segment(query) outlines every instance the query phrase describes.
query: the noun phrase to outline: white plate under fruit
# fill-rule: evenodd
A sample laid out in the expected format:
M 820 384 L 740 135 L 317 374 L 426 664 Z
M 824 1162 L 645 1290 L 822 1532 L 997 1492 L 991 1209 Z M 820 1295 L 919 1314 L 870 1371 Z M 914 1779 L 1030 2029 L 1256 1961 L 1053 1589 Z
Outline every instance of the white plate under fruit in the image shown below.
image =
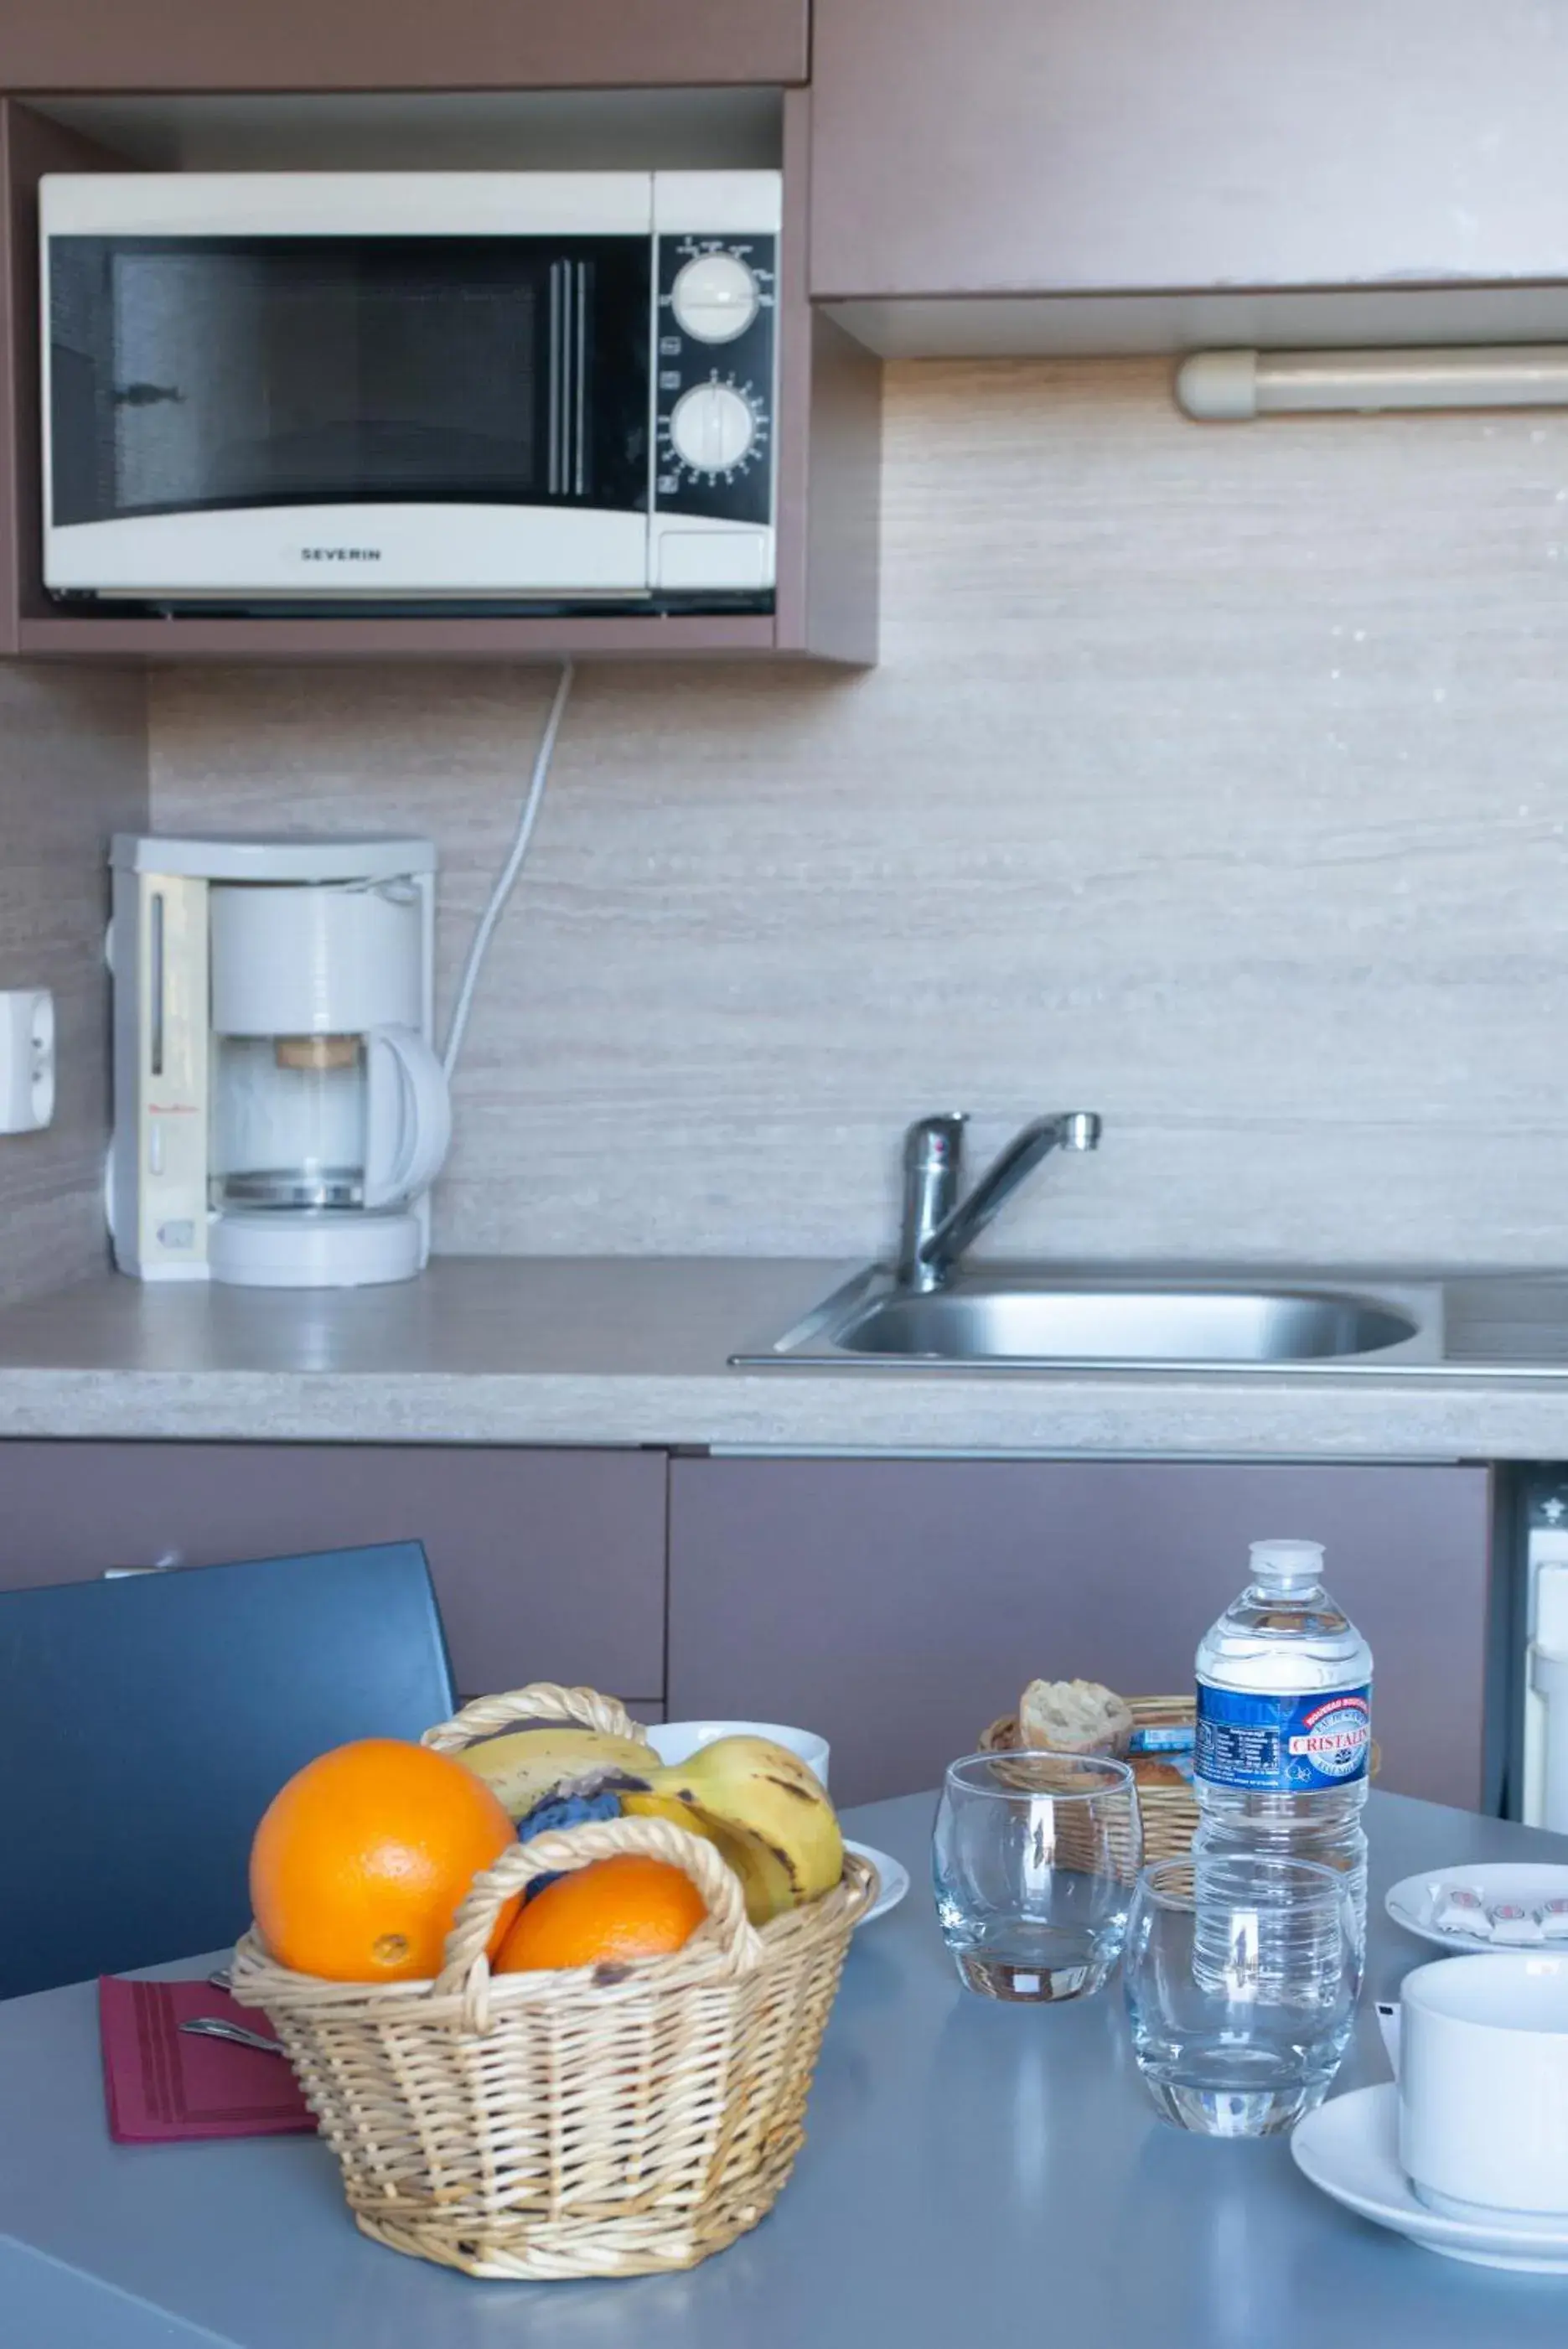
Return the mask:
M 877 1869 L 880 1889 L 876 1901 L 858 1921 L 857 1930 L 888 1913 L 900 1903 L 909 1890 L 910 1879 L 909 1872 L 897 1859 L 871 1847 L 846 1838 L 845 1848 L 871 1863 Z

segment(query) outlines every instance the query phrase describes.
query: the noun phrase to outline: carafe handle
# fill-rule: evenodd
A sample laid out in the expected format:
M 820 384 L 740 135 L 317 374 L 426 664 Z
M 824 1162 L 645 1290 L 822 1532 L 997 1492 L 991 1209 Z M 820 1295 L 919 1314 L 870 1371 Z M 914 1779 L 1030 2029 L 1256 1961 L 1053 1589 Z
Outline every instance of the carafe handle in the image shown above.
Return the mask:
M 429 1187 L 444 1163 L 451 1139 L 451 1106 L 447 1080 L 438 1057 L 421 1034 L 407 1026 L 387 1025 L 369 1030 L 367 1038 L 368 1129 L 369 1140 L 362 1196 L 367 1209 L 393 1206 L 416 1197 Z M 385 1092 L 389 1081 L 396 1105 L 389 1112 Z

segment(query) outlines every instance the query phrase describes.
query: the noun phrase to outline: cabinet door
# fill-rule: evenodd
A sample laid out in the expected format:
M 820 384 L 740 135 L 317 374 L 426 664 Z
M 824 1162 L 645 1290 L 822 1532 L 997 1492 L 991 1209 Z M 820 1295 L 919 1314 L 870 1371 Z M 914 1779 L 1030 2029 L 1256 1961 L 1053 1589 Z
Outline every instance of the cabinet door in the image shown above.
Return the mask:
M 1568 145 L 1560 128 L 1568 72 L 1568 11 L 1514 0 L 815 0 L 813 47 L 813 294 L 832 296 L 1269 287 L 1550 277 L 1568 275 Z
M 16 92 L 410 90 L 799 83 L 806 75 L 808 0 L 749 0 L 740 8 L 721 0 L 273 0 L 265 6 L 228 0 L 18 0 L 0 12 L 0 88 Z
M 663 1694 L 665 1456 L 642 1451 L 11 1442 L 0 1444 L 0 1588 L 89 1578 L 112 1566 L 198 1565 L 393 1540 L 420 1539 L 430 1559 L 459 1687 L 465 1695 L 495 1692 L 535 1679 L 589 1684 L 656 1708 Z
M 1268 1534 L 1324 1540 L 1331 1587 L 1370 1640 L 1377 1666 L 1374 1713 L 1387 1788 L 1470 1807 L 1480 1796 L 1488 1612 L 1490 1478 L 1484 1468 L 682 1459 L 670 1464 L 670 1716 L 748 1717 L 796 1723 L 830 1738 L 835 1795 L 852 1803 L 935 1785 L 948 1759 L 973 1749 L 990 1720 L 1011 1710 L 1029 1677 L 1090 1677 L 1129 1694 L 1189 1691 L 1199 1638 L 1244 1582 L 1248 1541 Z

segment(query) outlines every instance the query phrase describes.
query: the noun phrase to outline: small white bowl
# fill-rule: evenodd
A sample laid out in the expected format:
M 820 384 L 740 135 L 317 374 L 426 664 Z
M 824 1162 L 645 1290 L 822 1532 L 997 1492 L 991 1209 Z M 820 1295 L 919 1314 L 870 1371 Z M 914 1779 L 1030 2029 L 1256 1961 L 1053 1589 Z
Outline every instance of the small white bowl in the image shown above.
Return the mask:
M 798 1755 L 813 1770 L 826 1790 L 828 1785 L 830 1747 L 827 1740 L 815 1733 L 779 1723 L 740 1720 L 702 1720 L 649 1725 L 645 1733 L 663 1763 L 678 1765 L 703 1748 L 725 1737 L 743 1735 L 767 1739 Z

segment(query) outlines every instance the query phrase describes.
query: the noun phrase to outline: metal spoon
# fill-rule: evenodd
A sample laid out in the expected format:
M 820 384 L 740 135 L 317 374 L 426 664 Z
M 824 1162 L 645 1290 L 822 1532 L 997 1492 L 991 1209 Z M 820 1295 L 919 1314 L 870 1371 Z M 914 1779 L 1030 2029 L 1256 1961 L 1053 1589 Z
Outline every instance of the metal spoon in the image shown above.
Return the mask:
M 196 2017 L 182 2022 L 177 2028 L 182 2033 L 216 2039 L 282 2057 L 286 2053 L 279 2043 L 224 2019 L 214 2017 Z

